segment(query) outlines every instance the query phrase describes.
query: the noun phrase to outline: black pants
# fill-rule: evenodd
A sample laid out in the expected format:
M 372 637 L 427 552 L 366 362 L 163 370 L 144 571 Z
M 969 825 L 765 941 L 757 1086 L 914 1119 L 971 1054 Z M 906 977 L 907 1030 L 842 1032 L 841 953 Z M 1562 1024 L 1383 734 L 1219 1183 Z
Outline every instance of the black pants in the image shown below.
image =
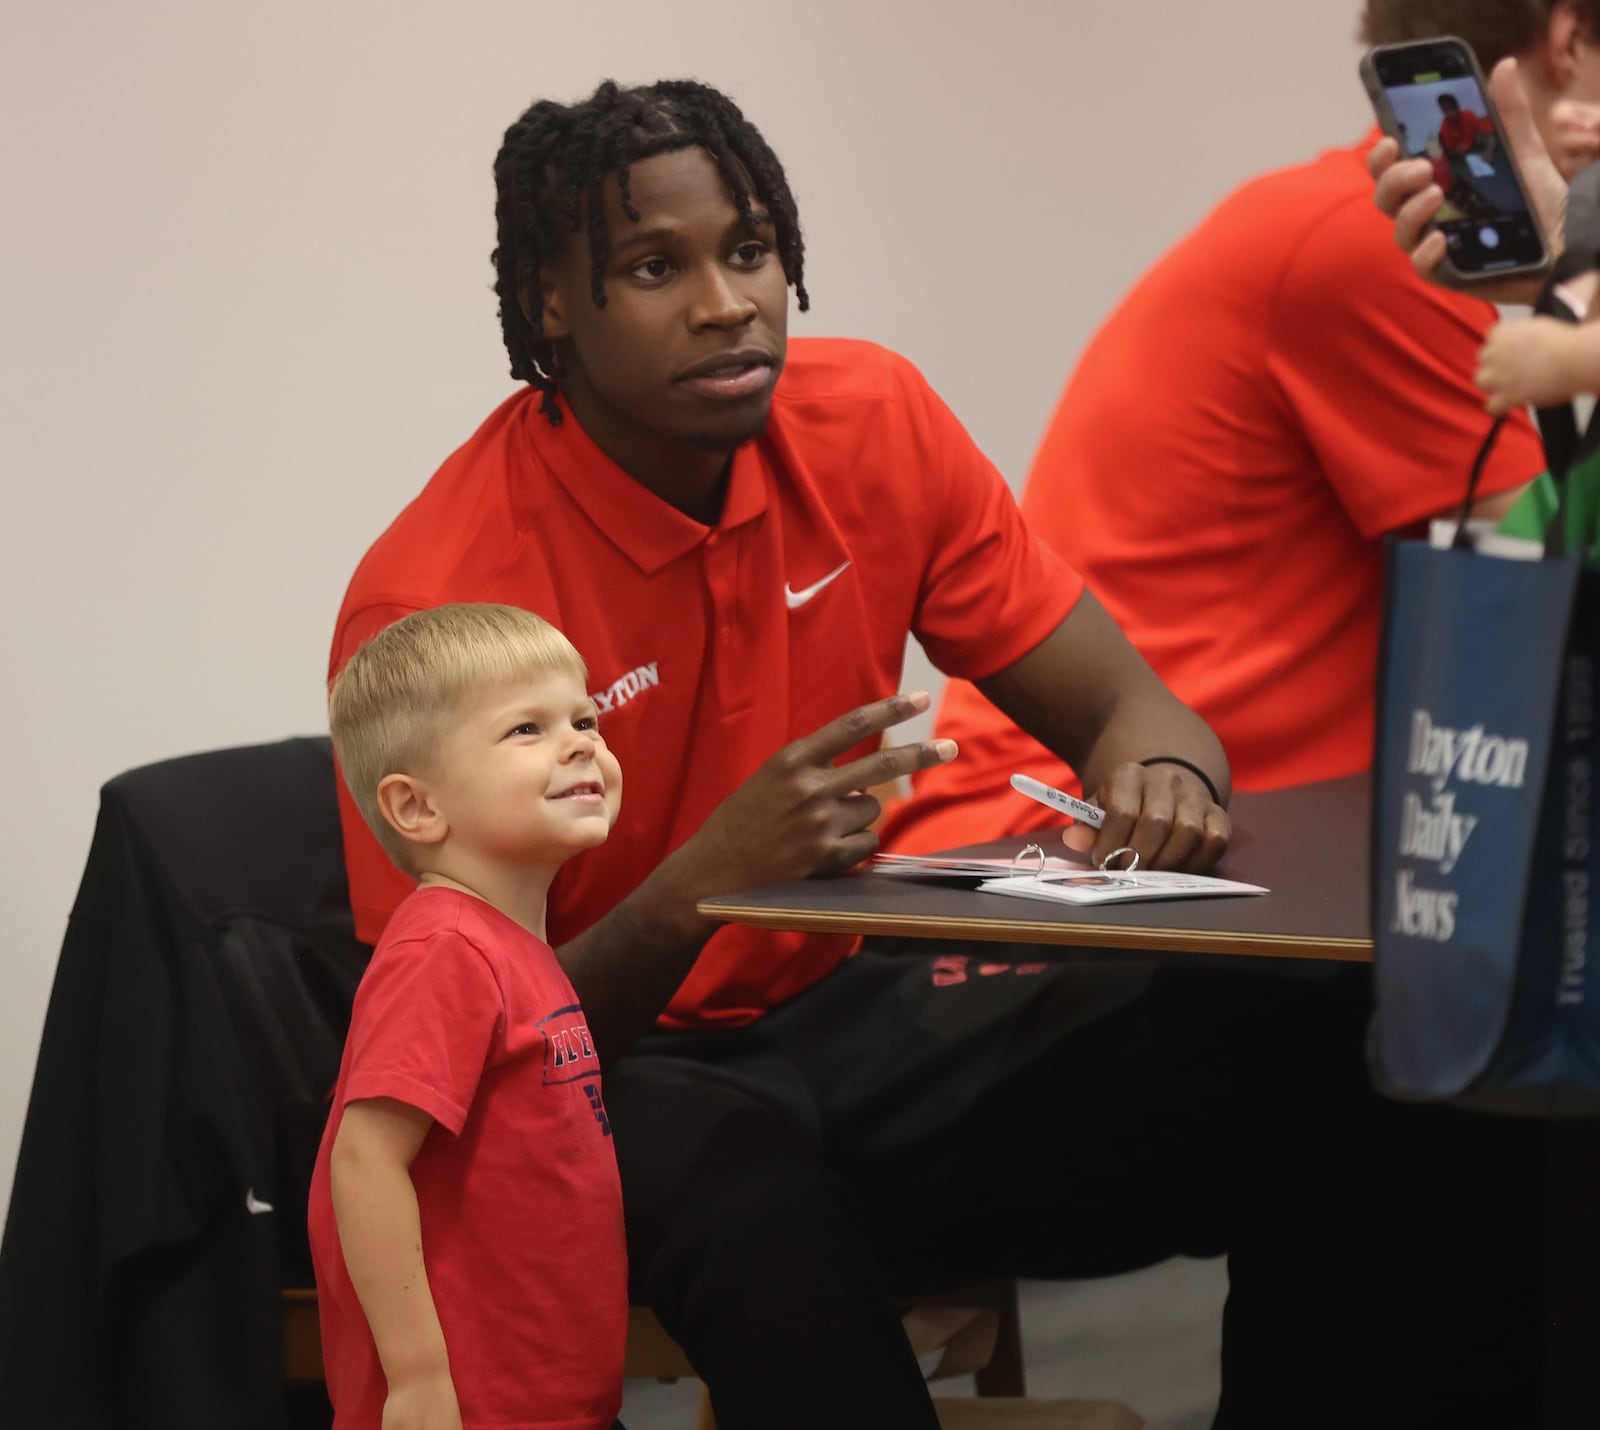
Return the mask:
M 1128 1270 L 1176 1254 L 1230 1254 L 1219 1430 L 1509 1427 L 1532 1424 L 1536 1396 L 1537 1130 L 1378 1100 L 1364 1076 L 1367 970 L 1274 961 L 1170 960 L 1106 953 L 1042 962 L 1035 948 L 873 944 L 814 988 L 749 1028 L 709 1033 L 654 1033 L 607 1075 L 607 1100 L 622 1170 L 635 1300 L 650 1304 L 709 1385 L 721 1430 L 937 1425 L 890 1296 L 997 1275 L 1061 1278 Z

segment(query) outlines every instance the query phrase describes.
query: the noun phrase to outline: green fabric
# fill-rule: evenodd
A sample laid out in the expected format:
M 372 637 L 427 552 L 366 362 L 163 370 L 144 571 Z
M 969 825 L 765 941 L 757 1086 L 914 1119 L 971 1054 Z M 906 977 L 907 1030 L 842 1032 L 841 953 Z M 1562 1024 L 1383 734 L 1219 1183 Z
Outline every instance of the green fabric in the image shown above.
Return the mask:
M 1568 477 L 1569 497 L 1565 519 L 1568 551 L 1584 550 L 1587 554 L 1586 565 L 1600 569 L 1600 453 L 1574 466 Z M 1498 529 L 1504 534 L 1542 541 L 1559 505 L 1559 491 L 1549 473 L 1541 473 L 1529 486 L 1501 522 Z
M 1544 472 L 1531 482 L 1514 505 L 1503 517 L 1497 529 L 1503 534 L 1533 540 L 1543 540 L 1549 523 L 1557 509 L 1559 496 L 1555 483 L 1548 472 Z

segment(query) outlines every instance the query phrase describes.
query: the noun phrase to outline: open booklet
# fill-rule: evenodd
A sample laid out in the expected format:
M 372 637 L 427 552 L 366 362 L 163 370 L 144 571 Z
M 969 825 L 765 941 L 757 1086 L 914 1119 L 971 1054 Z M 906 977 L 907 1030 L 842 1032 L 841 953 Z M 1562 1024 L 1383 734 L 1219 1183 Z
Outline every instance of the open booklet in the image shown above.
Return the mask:
M 1226 879 L 1166 871 L 1078 871 L 1069 874 L 1013 875 L 985 880 L 976 887 L 981 892 L 1080 905 L 1130 901 L 1236 895 L 1259 895 L 1269 892 L 1265 887 Z
M 1269 891 L 1261 886 L 1221 878 L 1162 871 L 1095 870 L 1081 861 L 1045 856 L 1043 863 L 1031 853 L 1025 862 L 1009 858 L 948 855 L 923 856 L 880 854 L 873 859 L 874 872 L 921 879 L 964 880 L 974 883 L 978 891 L 1053 902 L 1083 905 L 1140 900 L 1264 894 Z
M 979 892 L 1082 905 L 1128 901 L 1268 893 L 1264 887 L 1215 877 L 1121 868 L 1097 869 L 1082 855 L 1076 859 L 1046 855 L 1038 844 L 1029 844 L 1015 857 L 964 856 L 957 854 L 908 855 L 876 854 L 873 863 L 875 872 L 925 879 L 953 879 L 974 882 Z M 1106 815 L 1101 808 L 1023 774 L 1013 774 L 1010 783 L 1016 792 L 1100 830 Z M 1139 859 L 1132 849 L 1118 849 L 1112 856 L 1130 856 L 1134 866 Z

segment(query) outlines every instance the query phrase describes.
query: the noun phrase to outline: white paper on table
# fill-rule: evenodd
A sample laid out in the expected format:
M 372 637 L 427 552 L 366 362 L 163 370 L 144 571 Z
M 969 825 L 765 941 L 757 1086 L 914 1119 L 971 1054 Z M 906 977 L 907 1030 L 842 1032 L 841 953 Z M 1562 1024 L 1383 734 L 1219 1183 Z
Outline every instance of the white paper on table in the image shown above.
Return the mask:
M 1258 895 L 1270 892 L 1264 887 L 1220 878 L 1165 871 L 1081 871 L 1053 877 L 1015 876 L 987 880 L 978 886 L 978 892 L 1002 894 L 1044 901 L 1082 905 L 1133 901 L 1237 895 Z
M 1031 853 L 1016 860 L 1004 857 L 970 857 L 939 855 L 926 856 L 883 854 L 875 855 L 872 864 L 873 872 L 908 877 L 939 878 L 991 878 L 1007 875 L 1020 867 L 1032 872 L 1040 870 L 1040 859 Z M 1043 863 L 1043 872 L 1062 874 L 1092 872 L 1083 861 L 1046 856 Z

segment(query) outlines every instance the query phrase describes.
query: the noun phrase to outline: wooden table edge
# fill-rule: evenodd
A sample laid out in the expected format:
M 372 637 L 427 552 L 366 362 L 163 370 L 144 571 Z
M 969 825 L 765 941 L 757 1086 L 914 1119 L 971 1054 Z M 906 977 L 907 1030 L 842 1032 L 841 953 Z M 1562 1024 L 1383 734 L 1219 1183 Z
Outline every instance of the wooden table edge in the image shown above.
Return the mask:
M 705 901 L 696 906 L 703 916 L 740 925 L 788 931 L 866 935 L 882 937 L 945 938 L 974 942 L 1011 942 L 1071 946 L 1277 957 L 1298 957 L 1337 961 L 1370 962 L 1373 947 L 1370 939 L 1199 929 L 1162 928 L 1014 918 L 999 922 L 991 919 L 856 912 L 847 913 L 741 905 L 725 901 Z

